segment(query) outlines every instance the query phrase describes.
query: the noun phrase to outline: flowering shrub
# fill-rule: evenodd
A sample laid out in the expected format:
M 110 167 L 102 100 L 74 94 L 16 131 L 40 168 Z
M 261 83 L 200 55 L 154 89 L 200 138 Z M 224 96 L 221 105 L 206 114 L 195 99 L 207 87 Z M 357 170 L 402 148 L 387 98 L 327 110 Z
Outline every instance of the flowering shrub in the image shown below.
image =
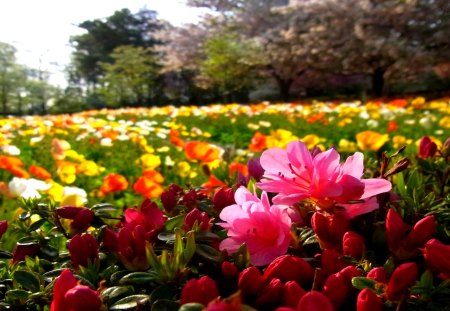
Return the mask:
M 0 221 L 0 309 L 23 310 L 255 310 L 403 310 L 446 309 L 450 303 L 450 218 L 450 141 L 419 133 L 403 140 L 416 139 L 418 143 L 395 149 L 380 145 L 364 135 L 357 136 L 353 147 L 343 151 L 322 134 L 312 137 L 278 131 L 272 136 L 262 133 L 267 121 L 251 123 L 258 136 L 247 135 L 247 144 L 255 151 L 245 152 L 219 147 L 220 143 L 200 143 L 199 137 L 208 138 L 206 132 L 199 128 L 189 132 L 174 120 L 165 146 L 151 143 L 139 133 L 157 125 L 143 119 L 139 129 L 126 135 L 119 129 L 110 132 L 102 121 L 89 126 L 100 130 L 94 135 L 83 133 L 87 126 L 75 118 L 79 138 L 86 134 L 90 147 L 81 151 L 82 145 L 61 132 L 70 142 L 60 138 L 49 139 L 40 161 L 22 160 L 16 155 L 0 155 L 0 171 L 5 182 L 1 187 L 5 219 Z M 351 115 L 370 116 L 392 110 L 369 102 L 364 108 L 348 105 L 338 106 L 331 116 L 313 106 L 296 110 L 308 124 L 352 124 Z M 408 100 L 393 106 L 408 115 Z M 25 160 L 28 148 L 36 148 L 36 140 L 22 148 Z M 90 150 L 98 147 L 109 155 L 104 158 Z M 14 143 L 10 136 L 3 134 L 1 142 Z M 124 148 L 124 153 L 110 153 L 110 148 Z M 449 113 L 441 104 L 435 103 L 441 113 Z M 401 130 L 390 125 L 388 133 Z M 230 111 L 246 109 L 231 105 Z M 18 136 L 15 142 L 18 146 L 23 136 Z M 155 136 L 165 132 L 154 129 Z M 216 117 L 212 108 L 208 116 Z M 131 146 L 139 146 L 139 153 Z M 423 117 L 432 118 L 428 112 Z

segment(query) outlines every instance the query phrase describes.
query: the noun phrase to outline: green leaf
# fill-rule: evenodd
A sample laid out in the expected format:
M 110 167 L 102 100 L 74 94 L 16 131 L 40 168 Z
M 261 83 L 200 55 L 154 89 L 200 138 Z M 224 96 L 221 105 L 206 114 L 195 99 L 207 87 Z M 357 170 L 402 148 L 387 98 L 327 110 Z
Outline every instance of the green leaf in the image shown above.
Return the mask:
M 57 269 L 47 272 L 42 275 L 44 279 L 46 282 L 50 282 L 61 274 L 65 269 L 65 268 L 61 269 Z
M 205 306 L 199 303 L 186 303 L 181 306 L 178 311 L 200 311 L 204 309 L 205 307 Z
M 111 283 L 116 284 L 123 278 L 121 277 L 123 277 L 129 273 L 129 271 L 125 270 L 120 270 L 122 271 L 118 271 L 112 274 L 110 278 Z
M 223 260 L 222 255 L 222 253 L 221 253 L 214 248 L 208 245 L 204 244 L 196 244 L 196 253 L 203 258 L 213 262 L 219 263 Z
M 175 235 L 174 233 L 166 232 L 162 232 L 158 234 L 158 239 L 165 242 L 171 242 L 175 241 Z
M 115 303 L 110 309 L 111 310 L 130 310 L 135 309 L 138 305 L 140 306 L 144 306 L 148 304 L 149 302 L 149 296 L 147 295 L 133 295 L 122 299 Z
M 375 291 L 375 286 L 377 283 L 376 281 L 365 277 L 353 277 L 352 280 L 352 285 L 359 290 L 361 290 L 367 288 L 371 289 L 371 290 Z
M 163 300 L 158 300 L 152 304 L 151 311 L 168 311 L 177 310 L 179 306 L 180 305 L 176 302 L 172 300 L 166 299 L 161 299 Z
M 12 258 L 12 254 L 9 252 L 8 251 L 0 250 L 0 259 L 10 259 Z
M 141 285 L 150 283 L 156 279 L 157 279 L 156 275 L 154 273 L 140 272 L 133 272 L 124 276 L 123 276 L 119 282 L 122 285 Z
M 13 279 L 23 287 L 34 292 L 35 292 L 39 291 L 40 287 L 40 280 L 38 276 L 37 276 L 33 273 L 29 271 L 21 270 L 16 270 L 13 275 Z
M 30 232 L 35 230 L 39 228 L 46 222 L 47 222 L 47 219 L 40 219 L 38 220 L 32 224 L 30 226 L 28 230 Z
M 178 293 L 177 289 L 172 286 L 166 285 L 168 284 L 164 284 L 159 286 L 153 290 L 150 297 L 150 301 L 152 305 L 158 300 L 173 300 L 173 297 Z
M 109 288 L 102 292 L 101 297 L 102 295 L 102 300 L 108 303 L 109 304 L 113 304 L 125 297 L 132 296 L 130 295 L 134 294 L 134 290 L 132 286 L 114 286 Z
M 165 231 L 169 232 L 173 232 L 175 228 L 181 228 L 182 225 L 184 220 L 185 216 L 186 215 L 182 214 L 171 218 L 166 221 L 164 225 L 165 229 Z
M 8 290 L 6 293 L 6 297 L 7 295 L 8 299 L 17 300 L 24 300 L 28 299 L 28 298 L 31 293 L 27 291 L 19 289 L 14 289 L 12 290 Z
M 19 215 L 19 220 L 24 221 L 30 218 L 33 215 L 28 211 L 24 212 Z

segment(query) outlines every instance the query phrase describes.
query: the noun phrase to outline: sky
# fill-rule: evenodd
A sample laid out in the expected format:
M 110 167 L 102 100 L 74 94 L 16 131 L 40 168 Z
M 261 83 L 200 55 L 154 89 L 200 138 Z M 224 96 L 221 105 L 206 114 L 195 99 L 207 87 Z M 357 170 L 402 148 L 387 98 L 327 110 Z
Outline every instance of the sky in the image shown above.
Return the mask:
M 41 68 L 51 72 L 50 83 L 62 87 L 66 86 L 63 69 L 70 61 L 71 48 L 69 44 L 70 36 L 84 33 L 76 25 L 86 20 L 105 18 L 112 15 L 116 11 L 126 7 L 133 13 L 144 7 L 158 12 L 158 18 L 166 20 L 177 26 L 191 22 L 196 22 L 203 11 L 196 8 L 187 7 L 183 0 L 0 0 L 0 42 L 5 42 L 17 47 L 17 62 L 34 68 Z

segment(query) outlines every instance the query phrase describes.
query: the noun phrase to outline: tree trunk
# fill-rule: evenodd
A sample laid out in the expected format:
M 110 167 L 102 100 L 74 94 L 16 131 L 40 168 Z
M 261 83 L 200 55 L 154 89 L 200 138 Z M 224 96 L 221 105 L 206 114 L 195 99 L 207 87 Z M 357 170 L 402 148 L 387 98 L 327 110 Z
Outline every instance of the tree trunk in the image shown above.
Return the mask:
M 377 67 L 372 74 L 372 87 L 373 93 L 376 97 L 380 97 L 383 95 L 383 91 L 385 82 L 384 77 L 385 70 L 383 68 Z
M 281 99 L 285 102 L 289 102 L 290 96 L 290 89 L 293 82 L 293 79 L 282 79 L 278 77 L 275 77 L 278 85 Z

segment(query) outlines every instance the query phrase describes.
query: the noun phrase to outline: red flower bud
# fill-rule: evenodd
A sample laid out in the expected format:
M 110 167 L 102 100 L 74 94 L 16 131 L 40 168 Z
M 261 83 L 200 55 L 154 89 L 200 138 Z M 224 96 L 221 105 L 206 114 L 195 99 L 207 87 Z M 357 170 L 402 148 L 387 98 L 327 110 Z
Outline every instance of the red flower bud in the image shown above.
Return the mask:
M 413 249 L 421 247 L 429 240 L 430 240 L 435 233 L 437 224 L 436 223 L 434 216 L 427 216 L 416 223 L 410 233 L 409 233 L 405 243 L 408 248 Z
M 1 220 L 0 223 L 0 239 L 7 230 L 8 226 L 8 222 L 5 220 Z
M 406 238 L 406 234 L 409 228 L 403 221 L 402 217 L 398 213 L 391 209 L 387 212 L 386 221 L 386 233 L 389 250 L 394 253 L 396 253 L 400 249 L 402 244 Z
M 334 311 L 334 307 L 333 306 L 326 296 L 321 293 L 317 291 L 312 291 L 307 293 L 301 298 L 297 307 L 297 311 L 318 311 L 316 310 L 325 311 Z
M 238 282 L 238 286 L 243 296 L 252 295 L 256 295 L 261 286 L 262 282 L 261 274 L 258 268 L 252 266 L 248 268 L 247 268 L 240 273 Z
M 405 263 L 398 266 L 394 271 L 391 276 L 387 286 L 386 295 L 388 299 L 392 301 L 396 301 L 400 300 L 402 296 L 416 281 L 418 277 L 418 268 L 416 263 Z
M 292 281 L 296 281 L 302 285 L 311 283 L 314 276 L 314 270 L 306 261 L 299 257 L 295 256 L 287 255 L 277 257 L 274 261 L 272 261 L 269 265 L 265 271 L 262 278 L 263 282 L 267 283 L 271 280 L 275 278 L 279 279 L 283 282 Z
M 74 236 L 70 241 L 68 245 L 68 249 L 70 253 L 71 260 L 73 267 L 77 268 L 80 266 L 87 267 L 89 262 L 93 263 L 99 260 L 98 249 L 98 245 L 96 239 L 92 235 L 88 234 Z
M 348 231 L 344 234 L 343 239 L 343 251 L 344 255 L 347 255 L 352 257 L 358 260 L 361 259 L 364 253 L 365 249 L 365 238 L 352 231 Z
M 442 243 L 436 239 L 431 239 L 426 243 L 424 248 L 422 251 L 424 255 L 427 264 L 431 270 L 439 273 L 439 277 L 443 279 L 450 279 L 450 245 L 446 245 Z
M 169 213 L 171 213 L 176 206 L 178 201 L 177 198 L 176 194 L 171 191 L 163 191 L 160 197 L 161 201 L 161 202 L 165 210 Z
M 348 266 L 339 272 L 331 275 L 327 278 L 324 284 L 322 293 L 327 297 L 336 309 L 339 309 L 342 304 L 346 301 L 348 297 L 354 289 L 351 282 L 352 278 L 362 275 L 356 268 L 352 266 Z
M 327 276 L 333 273 L 339 272 L 340 271 L 344 268 L 350 265 L 349 263 L 339 258 L 343 256 L 343 255 L 334 250 L 329 249 L 325 249 L 322 253 L 321 258 L 320 256 L 321 261 L 321 265 L 323 273 Z
M 424 136 L 420 141 L 419 145 L 419 149 L 418 156 L 420 158 L 427 159 L 425 158 L 433 157 L 437 150 L 437 146 L 428 136 Z
M 102 242 L 103 240 L 103 245 L 106 249 L 107 251 L 116 252 L 118 251 L 118 234 L 110 229 L 108 228 L 106 228 L 103 232 L 103 237 Z
M 50 311 L 62 311 L 66 310 L 73 311 L 98 311 L 101 307 L 101 301 L 97 292 L 84 285 L 77 285 L 77 281 L 69 269 L 65 269 L 58 278 L 55 283 L 53 290 L 54 291 L 53 300 L 51 304 Z
M 377 268 L 373 268 L 367 275 L 367 278 L 372 279 L 380 283 L 382 283 L 387 284 L 387 283 L 389 279 L 385 269 L 382 267 L 375 267 Z
M 333 248 L 340 247 L 344 233 L 348 230 L 349 223 L 349 219 L 345 212 L 339 212 L 339 211 L 334 214 L 330 215 L 326 215 L 318 212 L 314 213 L 311 219 L 311 225 L 319 240 L 322 249 Z
M 198 226 L 200 232 L 201 231 L 208 231 L 212 226 L 211 220 L 207 213 L 203 212 L 196 208 L 195 208 L 189 212 L 185 217 L 183 228 L 186 232 L 192 230 L 193 226 L 196 221 Z
M 252 158 L 254 159 L 250 159 L 247 164 L 248 169 L 249 177 L 253 177 L 255 180 L 256 181 L 260 181 L 264 174 L 264 170 L 261 165 L 260 162 L 260 158 Z
M 357 311 L 380 311 L 384 310 L 382 301 L 381 300 L 373 291 L 367 288 L 365 288 L 358 294 L 357 301 Z
M 144 227 L 140 225 L 138 225 L 132 229 L 125 227 L 121 229 L 118 235 L 118 244 L 119 252 L 118 250 L 119 257 L 124 265 L 128 270 L 135 271 L 144 271 L 148 269 L 150 265 L 147 259 L 146 252 L 147 247 L 148 247 Z
M 283 289 L 282 302 L 284 306 L 286 306 L 290 307 L 294 309 L 297 307 L 298 303 L 302 296 L 306 294 L 306 291 L 301 287 L 294 281 L 289 281 L 287 282 L 286 282 Z
M 64 297 L 66 306 L 63 310 L 67 310 L 67 306 L 70 306 L 70 311 L 93 311 L 100 310 L 102 302 L 97 292 L 91 289 L 87 286 L 82 285 L 78 285 L 68 290 Z
M 279 304 L 280 300 L 282 297 L 283 290 L 284 286 L 282 282 L 278 279 L 274 278 L 275 279 L 271 279 L 270 283 L 265 286 L 258 294 L 257 297 L 256 302 L 255 302 L 257 306 L 265 306 L 263 307 L 272 306 L 278 304 Z
M 73 220 L 70 225 L 71 233 L 73 234 L 77 234 L 81 233 L 85 231 L 90 227 L 91 223 L 94 219 L 95 215 L 94 212 L 87 208 L 82 207 L 70 206 L 66 206 L 55 209 L 56 213 L 60 218 L 69 219 Z
M 33 256 L 39 252 L 40 248 L 39 244 L 35 243 L 31 243 L 29 244 L 18 244 L 14 250 L 12 255 L 13 257 L 13 261 L 12 259 L 13 264 L 22 261 L 28 256 Z
M 191 190 L 185 194 L 184 195 L 182 199 L 184 205 L 190 209 L 192 208 L 196 208 L 197 206 L 197 194 L 195 190 Z
M 181 293 L 180 303 L 183 305 L 184 304 L 192 302 L 200 303 L 206 306 L 210 302 L 215 299 L 219 296 L 219 293 L 215 281 L 207 276 L 204 276 L 199 279 L 190 279 L 184 286 Z
M 214 208 L 217 212 L 218 212 L 222 211 L 222 209 L 228 206 L 235 204 L 234 194 L 234 190 L 230 188 L 221 188 L 217 191 L 216 191 L 214 195 L 212 200 Z
M 222 273 L 225 278 L 226 279 L 234 284 L 237 280 L 239 275 L 239 271 L 235 265 L 234 264 L 227 261 L 224 261 L 221 266 Z

